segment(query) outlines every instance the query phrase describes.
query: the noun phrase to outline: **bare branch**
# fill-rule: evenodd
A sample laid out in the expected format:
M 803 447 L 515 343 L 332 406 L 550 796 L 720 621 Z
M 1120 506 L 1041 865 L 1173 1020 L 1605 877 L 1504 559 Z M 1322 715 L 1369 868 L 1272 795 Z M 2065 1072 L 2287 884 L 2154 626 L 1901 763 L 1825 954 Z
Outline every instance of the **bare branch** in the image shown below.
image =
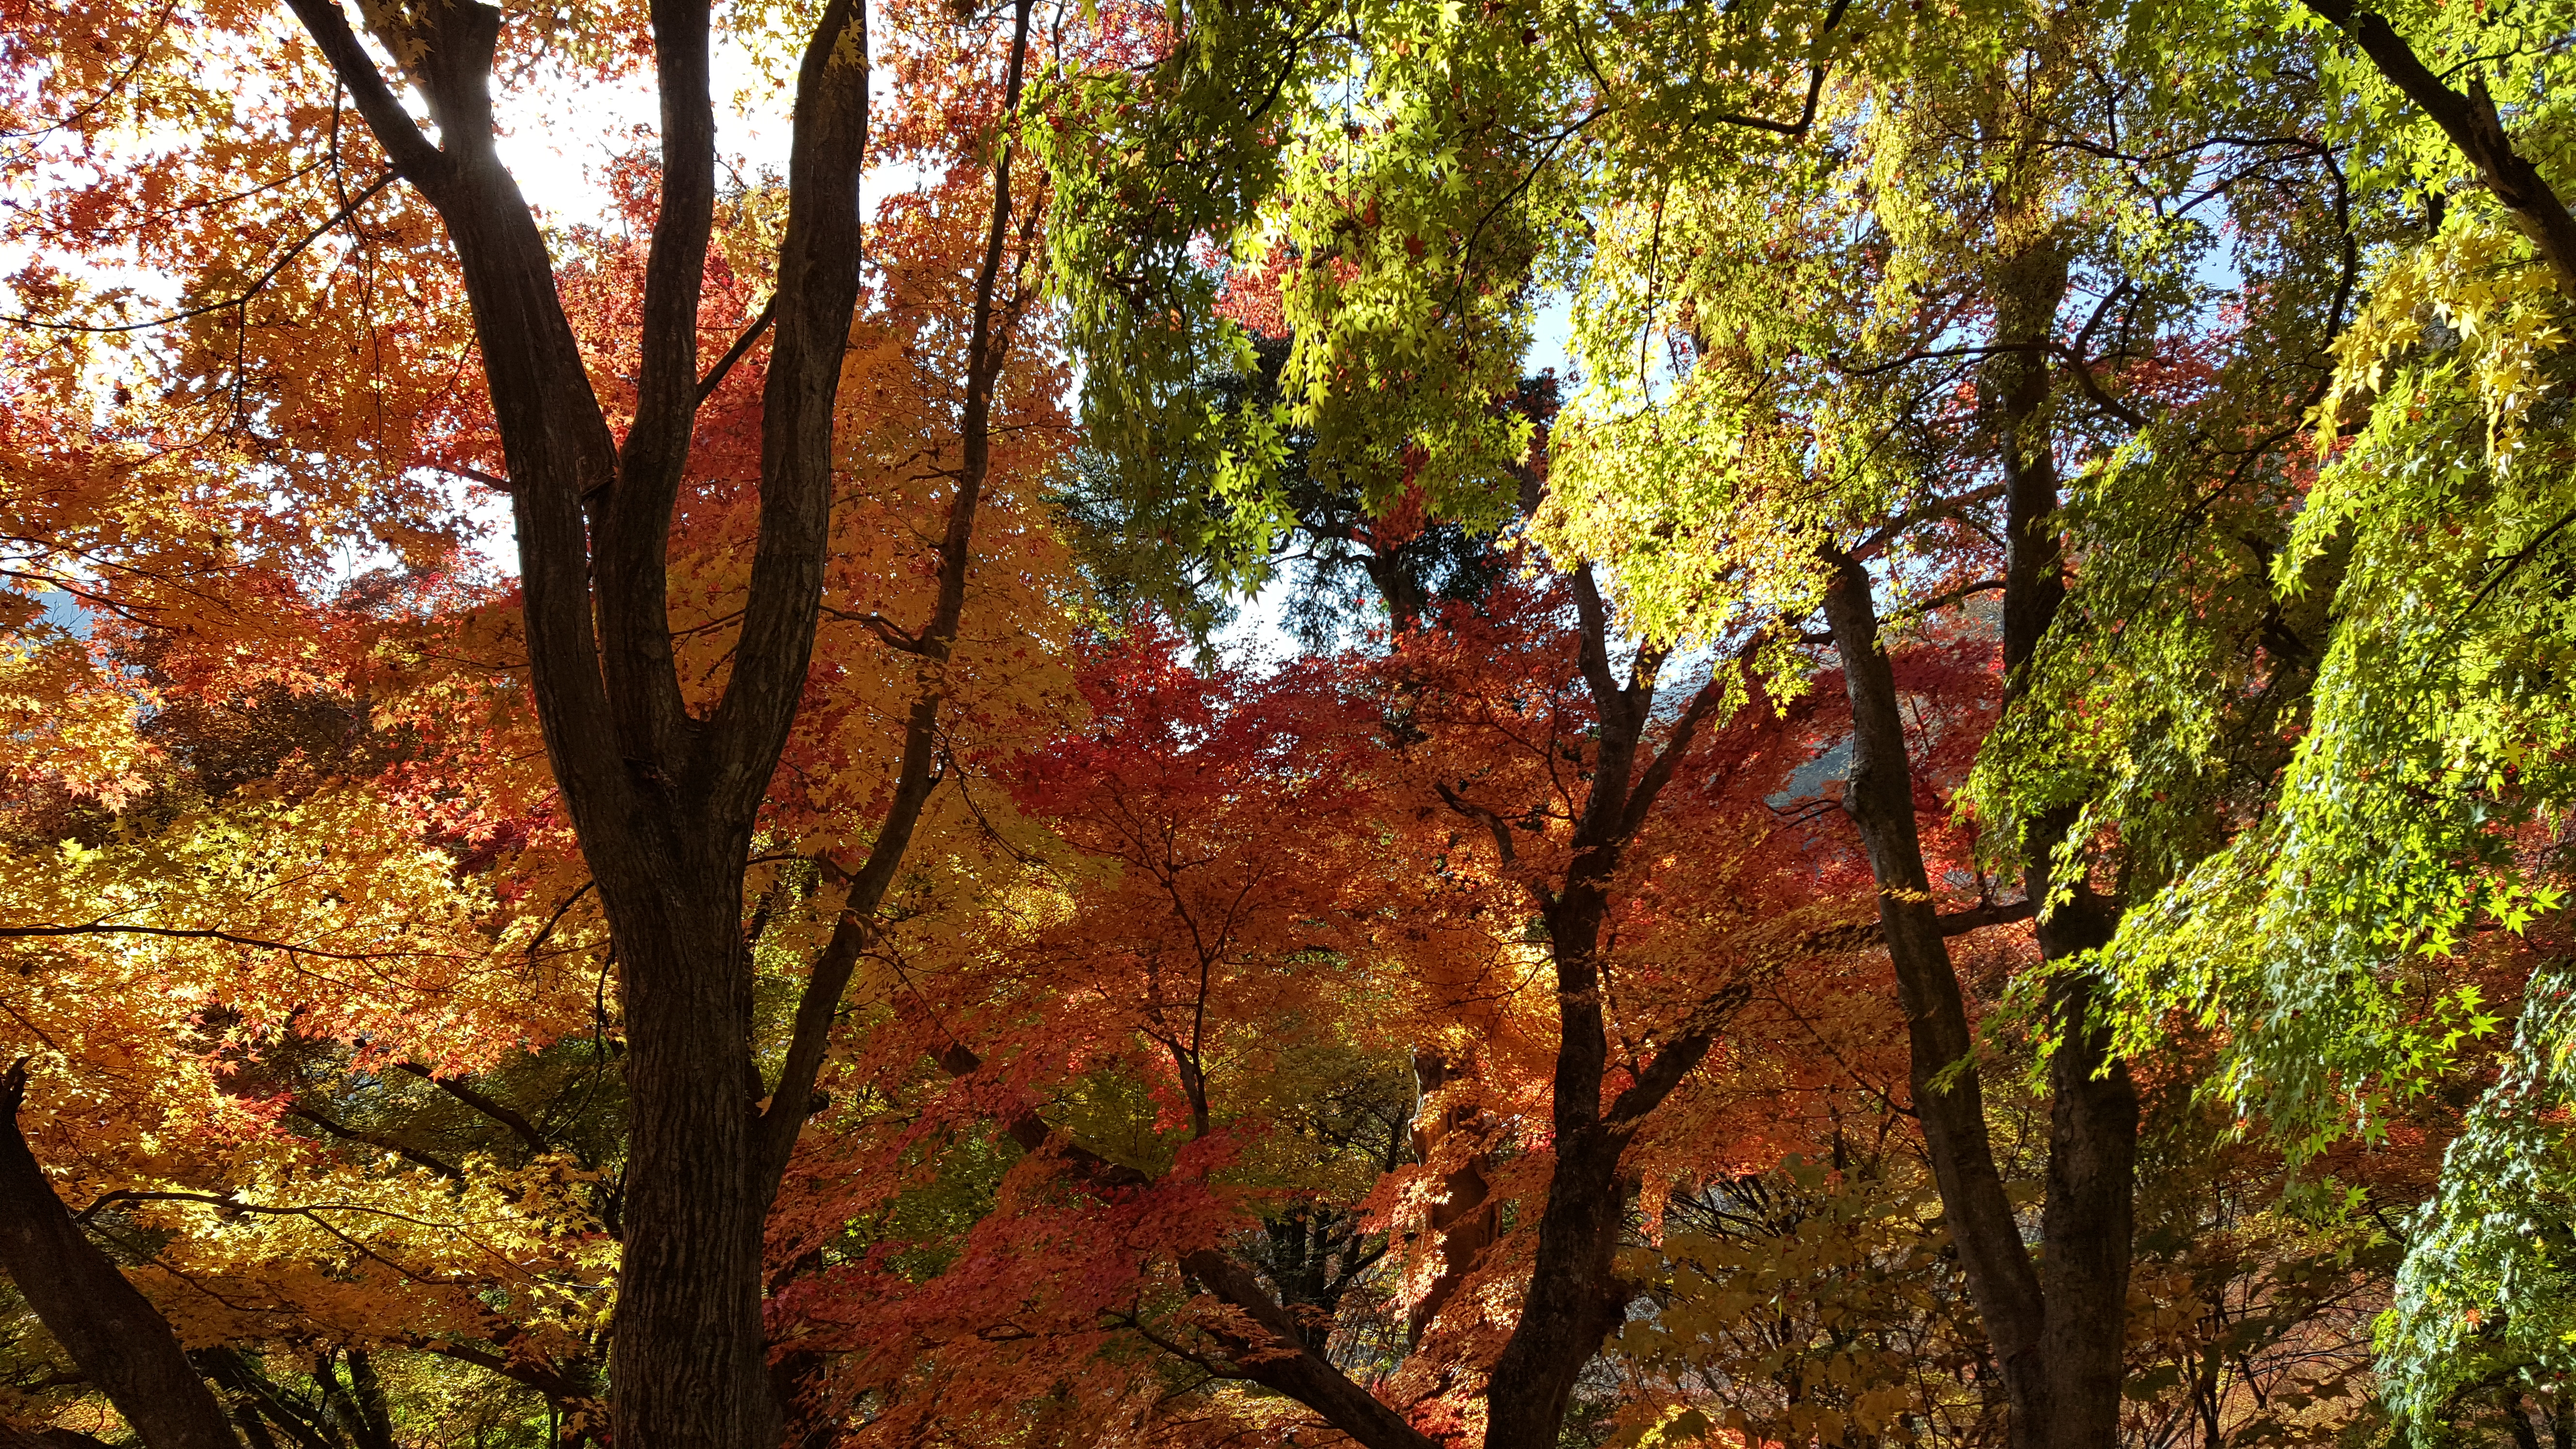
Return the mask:
M 271 940 L 215 929 L 171 928 L 98 922 L 74 925 L 58 924 L 0 925 L 0 939 L 63 937 L 124 934 L 181 939 L 208 939 L 249 947 L 331 960 L 354 961 L 379 961 L 389 959 L 456 959 L 454 953 L 413 950 L 392 950 L 369 952 L 345 952 Z
M 768 329 L 774 317 L 775 301 L 774 295 L 762 308 L 756 318 L 736 340 L 698 385 L 696 397 L 701 404 L 710 396 L 761 335 Z

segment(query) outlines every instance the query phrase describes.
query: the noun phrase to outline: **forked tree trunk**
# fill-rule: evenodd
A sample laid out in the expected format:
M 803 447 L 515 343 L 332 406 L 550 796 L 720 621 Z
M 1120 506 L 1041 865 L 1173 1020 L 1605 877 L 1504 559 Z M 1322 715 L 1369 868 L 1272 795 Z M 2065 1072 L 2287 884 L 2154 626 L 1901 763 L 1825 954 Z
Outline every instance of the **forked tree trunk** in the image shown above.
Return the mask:
M 1954 1243 L 2005 1383 L 2013 1449 L 2095 1449 L 2116 1444 L 2132 1230 L 2138 1102 L 2125 1067 L 2110 1056 L 2108 1031 L 2093 1020 L 2093 993 L 2081 977 L 2069 976 L 2052 988 L 2048 1007 L 2064 1038 L 2050 1065 L 2050 1133 L 2039 1264 L 2033 1265 L 1993 1156 L 1964 998 L 1936 922 L 1914 814 L 1912 770 L 1893 675 L 1883 650 L 1867 568 L 1837 552 L 1824 606 L 1853 708 L 1853 762 L 1844 802 L 1869 855 L 1910 1038 L 1912 1093 Z M 1996 192 L 1997 227 L 2010 251 L 1993 269 L 1997 351 L 1979 379 L 2004 478 L 2007 554 L 2001 642 L 2008 704 L 2030 694 L 2033 658 L 2066 597 L 2058 518 L 2060 486 L 2050 434 L 2048 345 L 2067 286 L 2067 259 L 2047 233 L 2043 189 L 2021 170 L 2033 157 L 2015 156 Z M 2118 923 L 2118 907 L 2078 879 L 2036 927 L 2043 958 L 2056 962 L 2107 943 Z M 2050 852 L 2075 824 L 2075 811 L 2061 809 L 2020 824 L 2026 900 L 2048 902 L 2056 884 Z
M 1651 817 L 1657 799 L 1725 691 L 1717 669 L 1673 721 L 1659 752 L 1644 754 L 1663 650 L 1642 648 L 1624 685 L 1614 676 L 1608 656 L 1609 614 L 1587 566 L 1573 573 L 1583 674 L 1598 717 L 1590 787 L 1573 833 L 1571 862 L 1558 889 L 1525 882 L 1548 927 L 1559 1017 L 1559 1037 L 1551 1087 L 1551 1120 L 1555 1161 L 1538 1226 L 1535 1259 L 1518 1321 L 1493 1369 L 1487 1392 L 1486 1449 L 1555 1449 L 1577 1378 L 1621 1322 L 1631 1289 L 1614 1270 L 1631 1185 L 1621 1159 L 1645 1118 L 1699 1061 L 1742 997 L 1728 993 L 1702 1003 L 1609 1105 L 1601 1101 L 1611 1066 L 1599 951 L 1614 900 L 1611 885 L 1621 858 Z M 1452 794 L 1451 807 L 1485 822 L 1507 869 L 1514 861 L 1509 829 L 1496 814 Z
M 590 389 L 581 349 L 559 301 L 545 238 L 495 150 L 490 86 L 501 12 L 468 0 L 369 13 L 428 105 L 439 141 L 424 136 L 334 0 L 288 0 L 398 173 L 439 211 L 465 279 L 514 502 L 534 696 L 552 767 L 601 897 L 620 967 L 631 1105 L 626 1235 L 611 1359 L 615 1440 L 652 1449 L 778 1449 L 782 1420 L 768 1378 L 762 1318 L 764 1218 L 798 1131 L 864 919 L 872 915 L 927 793 L 940 692 L 927 685 L 910 718 L 897 797 L 799 1009 L 785 1067 L 765 1109 L 751 1038 L 750 974 L 741 921 L 746 845 L 804 689 L 818 616 L 831 516 L 834 406 L 859 290 L 858 188 L 868 128 L 867 30 L 860 0 L 825 0 L 799 66 L 773 302 L 760 321 L 772 339 L 762 398 L 758 534 L 729 677 L 712 711 L 692 717 L 675 673 L 666 595 L 667 553 L 701 403 L 713 385 L 699 373 L 699 304 L 711 236 L 715 165 L 707 0 L 653 0 L 650 17 L 661 108 L 661 194 L 645 272 L 633 424 L 617 442 Z M 955 636 L 978 476 L 962 477 L 942 546 L 938 608 L 911 646 L 935 674 Z M 967 411 L 970 424 L 988 417 L 993 378 L 988 251 Z M 968 438 L 968 474 L 982 462 Z

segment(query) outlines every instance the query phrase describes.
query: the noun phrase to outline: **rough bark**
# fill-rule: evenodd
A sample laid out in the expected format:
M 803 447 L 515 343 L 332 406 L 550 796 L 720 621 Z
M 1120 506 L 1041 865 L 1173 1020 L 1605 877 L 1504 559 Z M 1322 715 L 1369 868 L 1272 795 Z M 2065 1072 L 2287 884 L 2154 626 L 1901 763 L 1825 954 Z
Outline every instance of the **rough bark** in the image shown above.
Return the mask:
M 541 231 L 493 147 L 491 69 L 501 12 L 462 0 L 378 16 L 409 29 L 395 45 L 438 130 L 436 145 L 418 130 L 333 0 L 288 0 L 396 168 L 440 213 L 465 280 L 514 500 L 533 688 L 548 751 L 616 943 L 628 1039 L 631 1144 L 625 1249 L 612 1351 L 614 1437 L 663 1449 L 775 1449 L 781 1424 L 768 1381 L 762 1315 L 762 1221 L 811 1081 L 759 1114 L 740 894 L 752 821 L 792 723 L 811 656 L 830 519 L 833 405 L 858 294 L 858 184 L 869 118 L 864 14 L 859 0 L 826 0 L 799 67 L 762 418 L 761 507 L 741 630 L 723 695 L 704 720 L 688 716 L 673 668 L 666 603 L 666 548 L 700 403 L 698 312 L 715 185 L 705 0 L 655 0 L 651 13 L 663 125 L 661 195 L 642 298 L 637 415 L 621 450 L 592 394 Z
M 27 1079 L 23 1061 L 0 1077 L 0 1112 L 7 1129 L 0 1133 L 0 1263 L 45 1327 L 91 1383 L 107 1396 L 148 1449 L 242 1449 L 214 1393 L 194 1369 L 163 1316 L 86 1235 L 55 1193 L 17 1123 Z
M 740 853 L 716 841 L 694 859 L 673 852 L 619 848 L 623 841 L 585 847 L 617 934 L 628 1040 L 630 1158 L 624 1251 L 611 1361 L 616 1436 L 628 1440 L 630 1422 L 654 1425 L 643 1442 L 730 1448 L 776 1445 L 780 1428 L 767 1383 L 761 1290 L 765 1204 L 752 1191 L 748 1005 L 741 987 L 748 970 L 738 920 Z M 629 877 L 614 891 L 603 882 L 610 873 Z
M 2050 1142 L 2041 1225 L 2046 1358 L 2053 1412 L 2048 1442 L 2060 1449 L 2116 1444 L 2126 1318 L 2126 1290 L 2131 1266 L 2139 1103 L 2126 1066 L 2111 1055 L 2108 1027 L 2091 1019 L 2093 992 L 2081 978 L 2069 978 L 2052 991 L 2050 1007 L 2066 1033 L 2050 1063 Z M 2116 925 L 2116 914 L 2096 898 L 2061 905 L 2039 930 L 2042 955 L 2056 960 L 2107 943 Z M 2045 891 L 2045 872 L 2034 869 L 2026 877 L 2032 889 Z

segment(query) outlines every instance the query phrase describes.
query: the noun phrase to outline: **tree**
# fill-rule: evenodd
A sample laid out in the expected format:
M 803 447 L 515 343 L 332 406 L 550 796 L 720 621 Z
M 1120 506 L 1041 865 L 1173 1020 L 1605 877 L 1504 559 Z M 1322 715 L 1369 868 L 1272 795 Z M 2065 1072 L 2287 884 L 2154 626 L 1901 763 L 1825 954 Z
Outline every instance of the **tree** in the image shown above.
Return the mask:
M 492 407 L 487 419 L 459 392 L 388 397 L 381 382 L 417 383 L 424 359 L 401 346 L 462 342 L 453 328 L 397 340 L 392 370 L 356 377 L 404 426 L 348 434 L 268 405 L 221 412 L 261 381 L 183 347 L 166 359 L 174 421 L 215 422 L 315 474 L 363 456 L 399 503 L 432 466 L 485 479 L 510 496 L 519 535 L 519 598 L 507 634 L 525 649 L 533 713 L 618 966 L 627 1133 L 612 1382 L 617 1433 L 658 1443 L 765 1442 L 777 1423 L 760 1314 L 766 1210 L 805 1119 L 842 989 L 943 768 L 951 699 L 975 678 L 959 647 L 980 506 L 1048 445 L 1034 397 L 1003 382 L 1029 306 L 1030 205 L 1011 185 L 1012 145 L 979 149 L 1020 98 L 1030 14 L 1023 5 L 962 94 L 983 108 L 894 145 L 970 162 L 951 184 L 980 192 L 974 223 L 900 232 L 890 255 L 962 242 L 967 291 L 895 297 L 874 370 L 850 361 L 862 287 L 858 192 L 870 117 L 866 12 L 832 4 L 802 34 L 788 177 L 746 206 L 718 195 L 705 6 L 607 19 L 585 34 L 550 37 L 480 5 L 391 14 L 366 38 L 328 4 L 296 9 L 304 40 L 286 41 L 254 14 L 189 16 L 197 42 L 275 66 L 279 84 L 253 147 L 182 156 L 187 185 L 256 178 L 244 195 L 291 218 L 317 182 L 373 174 L 261 272 L 243 255 L 264 233 L 220 227 L 156 238 L 153 257 L 192 279 L 203 304 L 180 311 L 294 339 L 274 375 L 293 378 L 333 329 L 309 326 L 290 292 L 315 269 L 295 265 L 347 223 L 347 254 L 393 260 L 410 294 L 456 300 Z M 498 159 L 492 124 L 495 77 L 563 42 L 638 47 L 665 102 L 658 155 L 634 170 L 631 216 L 648 233 L 635 294 L 592 290 L 593 269 L 620 271 L 613 237 L 548 238 Z M 848 611 L 829 666 L 899 661 L 891 789 L 863 824 L 840 786 L 805 792 L 833 824 L 770 810 L 772 776 L 806 699 L 826 581 L 894 613 Z M 52 15 L 20 34 L 55 55 L 84 33 L 131 38 L 122 75 L 79 66 L 18 73 L 21 114 L 71 115 L 72 134 L 101 134 L 195 86 L 179 38 L 144 17 Z M 768 1080 L 743 882 L 755 835 L 782 829 L 830 868 L 828 921 Z M 875 581 L 828 577 L 851 442 L 906 450 L 868 460 L 874 526 L 901 520 L 932 480 L 928 593 L 887 586 L 924 556 L 896 557 Z M 23 233 L 74 259 L 99 211 L 147 222 L 166 194 L 111 153 L 87 169 L 87 186 Z M 83 339 L 114 325 L 76 282 L 32 290 L 41 324 Z M 916 347 L 923 365 L 879 424 L 843 431 L 848 378 L 873 379 L 880 406 Z M 632 393 L 602 388 L 594 363 L 630 358 Z M 997 582 L 1026 581 L 1046 560 L 1025 550 Z M 436 144 L 404 108 L 406 93 L 428 106 Z M 879 748 L 846 726 L 826 751 Z M 219 536 L 242 519 L 216 502 L 207 524 Z M 996 448 L 997 418 L 1034 436 Z M 954 335 L 921 304 L 957 307 Z M 878 701 L 848 694 L 859 721 Z
M 502 1422 L 522 1441 L 1441 1444 L 2325 1442 L 2390 1409 L 2415 1432 L 2559 1433 L 2565 1409 L 2561 422 L 2566 261 L 2555 9 L 2243 5 L 1742 9 L 1613 4 L 745 9 L 526 15 L 437 0 L 397 11 L 160 9 L 104 1 L 17 16 L 0 82 L 30 200 L 9 210 L 7 651 L 0 868 L 11 1302 L 1 1407 L 113 1434 L 101 1392 L 148 1441 L 375 1449 Z M 660 102 L 593 219 L 535 212 L 500 163 L 503 105 L 591 79 L 643 81 Z M 720 29 L 793 92 L 785 174 L 725 164 L 710 90 Z M 1272 673 L 1215 661 L 1204 630 L 1284 571 L 1304 649 Z M 510 497 L 521 575 L 476 572 L 453 487 Z M 1573 373 L 1526 376 L 1563 297 Z M 862 174 L 919 174 L 859 228 Z
M 2211 244 L 2193 209 L 2264 176 L 2300 199 L 2243 204 L 2253 234 L 2298 244 L 2247 264 L 2289 284 L 2279 316 L 2313 387 L 2353 285 L 2341 159 L 2313 129 L 2317 95 L 2292 64 L 2275 90 L 2139 89 L 2135 76 L 2190 53 L 2156 48 L 2147 14 L 1943 15 L 1943 33 L 1848 6 L 1709 29 L 1624 11 L 1529 9 L 1523 25 L 1466 25 L 1395 5 L 1309 45 L 1294 27 L 1199 16 L 1198 45 L 1349 80 L 1271 123 L 1284 159 L 1270 160 L 1222 119 L 1201 132 L 1260 199 L 1235 212 L 1218 189 L 1157 191 L 1175 226 L 1233 235 L 1237 265 L 1279 269 L 1293 420 L 1318 431 L 1313 453 L 1384 507 L 1404 488 L 1472 518 L 1523 441 L 1488 404 L 1518 361 L 1537 286 L 1568 282 L 1587 387 L 1556 425 L 1542 540 L 1615 571 L 1623 620 L 1648 640 L 1722 641 L 1748 627 L 1797 636 L 1820 610 L 1853 708 L 1847 808 L 1869 852 L 1913 1045 L 1913 1095 L 1966 1275 L 2014 1398 L 2015 1443 L 2100 1443 L 2117 1425 L 2139 1107 L 2083 964 L 2112 938 L 2128 891 L 2173 861 L 2130 861 L 2076 774 L 2040 761 L 2064 733 L 2037 660 L 2067 595 L 2065 457 L 2107 452 L 2200 387 L 2190 355 L 2221 301 L 2192 268 Z M 2008 712 L 2034 730 L 2016 787 L 1979 791 L 1980 856 L 2020 876 L 2051 974 L 2053 1149 L 2036 1264 L 1993 1156 L 1971 1018 L 1935 919 L 1941 904 L 1919 840 L 1917 774 L 1886 649 L 1882 585 L 1904 610 L 1999 592 L 1996 638 Z M 1104 431 L 1189 405 L 1142 368 L 1092 401 Z M 2237 396 L 2258 418 L 2260 467 L 2282 469 L 2303 401 Z M 1199 54 L 1187 51 L 1138 137 L 1193 125 Z M 2291 61 L 2302 42 L 2237 27 L 2212 45 Z M 1125 347 L 1128 320 L 1106 299 L 1085 324 Z M 2280 718 L 2269 691 L 2245 707 L 2256 731 Z M 1098 243 L 1105 264 L 1137 255 L 1123 232 Z M 2191 428 L 2249 425 L 2191 414 Z
M 2523 403 L 2557 384 L 2556 334 L 2565 289 L 2563 199 L 2544 162 L 2563 121 L 2533 42 L 2561 20 L 2540 6 L 2469 25 L 2429 10 L 2320 5 L 2262 20 L 2314 29 L 2333 108 L 2329 136 L 2351 156 L 2352 308 L 2337 294 L 2330 376 L 2313 389 L 2310 466 L 2285 468 L 2260 547 L 2245 564 L 2240 606 L 2295 663 L 2293 705 L 2267 745 L 2276 765 L 2211 828 L 2183 834 L 2142 806 L 2150 771 L 2111 765 L 2123 832 L 2173 851 L 2169 881 L 2112 947 L 2127 1028 L 2143 1043 L 2182 1013 L 2222 1027 L 2230 1043 L 2222 1079 L 2238 1104 L 2269 1116 L 2298 1154 L 2317 1153 L 2347 1132 L 2378 1141 L 2465 1075 L 2484 1077 L 2431 1200 L 2407 1221 L 2395 1307 L 2382 1325 L 2388 1403 L 2428 1437 L 2476 1400 L 2497 1401 L 2527 1434 L 2520 1396 L 2546 1384 L 2555 1357 L 2537 1347 L 2560 1300 L 2546 1266 L 2556 1135 L 2537 1126 L 2559 1090 L 2542 1060 L 2557 1032 L 2552 954 L 2563 884 L 2542 840 L 2564 807 L 2550 766 L 2557 712 L 2524 664 L 2554 649 L 2556 606 L 2523 591 L 2551 567 L 2565 505 L 2523 460 L 2547 456 L 2558 435 Z M 2162 663 L 2208 649 L 2212 621 L 2135 592 L 2150 575 L 2140 519 L 2106 508 L 2097 531 L 2102 580 L 2138 640 L 2114 645 L 2099 623 L 2065 643 L 2099 678 L 2172 676 Z M 2179 753 L 2145 720 L 2127 730 L 2131 758 L 2162 763 Z M 2519 996 L 2518 1030 L 2493 1054 L 2463 1049 L 2501 1026 Z M 2512 1242 L 2475 1224 L 2512 1223 Z

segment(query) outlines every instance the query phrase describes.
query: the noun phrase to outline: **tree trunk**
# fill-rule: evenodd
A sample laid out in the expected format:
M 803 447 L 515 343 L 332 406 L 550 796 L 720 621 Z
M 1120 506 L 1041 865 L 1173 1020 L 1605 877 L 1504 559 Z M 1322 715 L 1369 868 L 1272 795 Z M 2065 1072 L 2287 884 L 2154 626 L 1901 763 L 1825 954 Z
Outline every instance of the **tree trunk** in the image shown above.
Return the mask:
M 1881 925 L 1894 968 L 1910 1041 L 1909 1084 L 1950 1229 L 1974 1301 L 2000 1365 L 2011 1409 L 2010 1442 L 2014 1449 L 2043 1449 L 2049 1417 L 2042 1291 L 1992 1155 L 1965 1003 L 1937 921 L 1914 814 L 1913 781 L 1893 672 L 1881 648 L 1869 574 L 1857 560 L 1837 554 L 1825 598 L 1825 613 L 1843 664 L 1853 715 L 1852 758 L 1843 803 L 1860 834 L 1878 886 Z
M 583 354 L 560 302 L 545 238 L 494 147 L 492 69 L 502 12 L 471 0 L 371 11 L 436 122 L 433 145 L 352 29 L 339 0 L 288 0 L 396 170 L 440 212 L 465 282 L 514 502 L 533 693 L 551 764 L 608 918 L 626 1012 L 632 1141 L 612 1370 L 616 1440 L 651 1449 L 777 1449 L 781 1427 L 767 1372 L 762 1313 L 762 1223 L 806 1106 L 856 936 L 843 931 L 817 966 L 778 1091 L 765 1113 L 750 1043 L 750 971 L 740 925 L 745 846 L 806 686 L 832 518 L 833 412 L 860 285 L 858 189 L 870 117 L 864 0 L 825 0 L 808 35 L 795 86 L 784 228 L 778 248 L 762 406 L 758 532 L 729 675 L 712 710 L 691 716 L 674 668 L 667 603 L 667 548 L 706 383 L 699 373 L 700 302 L 716 190 L 706 0 L 653 0 L 650 9 L 661 118 L 661 190 L 641 298 L 635 409 L 625 439 L 616 441 L 589 385 Z M 926 791 L 939 694 L 927 687 L 912 716 L 898 799 L 865 874 L 882 893 Z M 975 491 L 961 485 L 942 559 L 939 616 L 914 645 L 936 667 L 955 633 Z M 979 298 L 974 388 L 991 398 L 989 287 Z M 854 887 L 848 914 L 870 916 L 878 900 Z
M 2087 978 L 2068 974 L 2052 986 L 2048 1005 L 2061 1036 L 2050 1065 L 2050 1141 L 2042 1219 L 2043 1360 L 2050 1417 L 2046 1441 L 2057 1449 L 2084 1449 L 2116 1443 L 2131 1243 L 2138 1104 L 2125 1066 L 2111 1057 L 2109 1032 L 2092 1019 L 2094 992 Z M 2006 487 L 2006 579 L 2001 642 L 2008 708 L 2029 696 L 2037 651 L 2066 597 L 2058 519 L 2061 489 L 2050 428 L 2050 382 L 2044 350 L 2069 283 L 2065 255 L 2043 232 L 2039 209 L 2008 195 L 1998 203 L 1999 229 L 2027 239 L 1996 271 L 1997 340 L 2007 348 L 1987 364 L 1984 379 Z M 2044 960 L 2062 961 L 2105 944 L 2116 930 L 2120 909 L 2080 878 L 2060 882 L 2052 854 L 2077 824 L 2078 811 L 2064 806 L 2021 823 L 2024 899 L 2043 904 L 2035 934 Z M 2047 908 L 2060 883 L 2068 889 L 2066 900 Z
M 1642 648 L 1624 685 L 1613 675 L 1608 656 L 1609 614 L 1587 565 L 1573 571 L 1582 669 L 1598 720 L 1590 789 L 1572 835 L 1573 854 L 1561 890 L 1528 885 L 1548 927 L 1561 1024 L 1550 1096 L 1555 1162 L 1540 1220 L 1535 1260 L 1518 1322 L 1491 1372 L 1485 1449 L 1556 1449 L 1574 1383 L 1622 1320 L 1629 1290 L 1614 1270 L 1630 1185 L 1620 1160 L 1643 1119 L 1704 1055 L 1725 1013 L 1704 1011 L 1675 1026 L 1671 1038 L 1606 1109 L 1602 1100 L 1610 1064 L 1599 945 L 1613 905 L 1612 878 L 1708 713 L 1724 696 L 1718 670 L 1675 719 L 1659 752 L 1640 768 L 1663 652 Z M 1489 811 L 1482 813 L 1506 865 L 1514 859 L 1507 828 Z M 1451 807 L 1473 813 L 1453 794 Z
M 1617 1163 L 1630 1135 L 1595 1124 L 1575 1134 L 1558 1137 L 1555 1170 L 1540 1224 L 1536 1259 L 1518 1325 L 1493 1370 L 1488 1396 L 1487 1449 L 1555 1449 L 1576 1379 L 1622 1320 L 1626 1294 L 1614 1271 L 1613 1259 L 1626 1202 Z
M 0 1115 L 7 1123 L 0 1135 L 0 1262 L 38 1317 L 90 1382 L 104 1393 L 149 1449 L 242 1449 L 213 1391 L 192 1367 L 166 1320 L 91 1241 L 58 1198 L 17 1124 L 27 1079 L 23 1060 L 0 1078 Z
M 712 843 L 690 866 L 698 880 L 678 879 L 680 860 L 654 861 L 659 870 L 615 858 L 613 843 L 586 844 L 617 943 L 628 1041 L 629 1192 L 611 1375 L 619 1424 L 652 1424 L 655 1444 L 775 1447 L 782 1429 L 769 1385 L 762 1308 L 763 1233 L 767 1196 L 756 1191 L 752 1146 L 758 1085 L 749 1054 L 748 967 L 740 923 L 741 853 L 726 840 Z M 612 890 L 606 865 L 652 882 L 640 890 L 624 879 Z
M 2349 0 L 2306 0 L 2308 8 L 2351 34 L 2381 74 L 2440 127 L 2464 157 L 2478 169 L 2481 181 L 2532 240 L 2562 291 L 2576 297 L 2576 221 L 2563 200 L 2529 159 L 2521 155 L 2502 126 L 2497 109 L 2475 67 L 2468 67 L 2468 91 L 2453 91 L 2442 75 L 2426 65 L 2381 16 Z

